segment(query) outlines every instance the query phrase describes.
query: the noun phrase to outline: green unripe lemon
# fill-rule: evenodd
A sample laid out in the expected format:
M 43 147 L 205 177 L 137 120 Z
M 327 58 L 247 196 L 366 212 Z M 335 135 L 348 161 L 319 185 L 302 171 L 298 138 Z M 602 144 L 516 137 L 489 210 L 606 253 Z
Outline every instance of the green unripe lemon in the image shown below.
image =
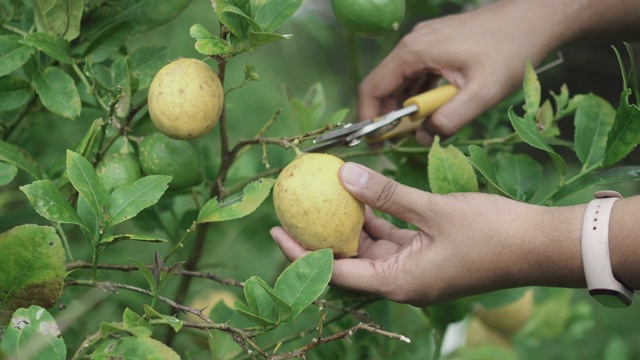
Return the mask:
M 357 34 L 370 37 L 378 37 L 398 29 L 404 17 L 405 11 L 405 0 L 332 0 L 331 2 L 333 11 L 337 19 L 347 28 Z
M 205 63 L 196 59 L 184 58 L 173 61 L 162 68 L 155 76 L 150 85 L 148 96 L 148 105 L 150 117 L 157 129 L 169 137 L 177 139 L 192 139 L 203 135 L 212 129 L 220 119 L 224 101 L 224 90 L 216 73 Z
M 168 187 L 175 190 L 180 190 L 197 185 L 202 182 L 203 178 L 198 159 L 197 152 L 194 146 L 187 141 L 172 139 L 159 132 L 156 132 L 145 137 L 140 143 L 139 150 L 140 165 L 143 171 L 147 175 L 168 175 L 173 177 Z
M 285 167 L 277 178 L 273 191 L 273 198 L 275 210 L 283 228 L 301 245 L 308 250 L 315 250 L 325 248 L 331 248 L 336 255 L 347 256 L 353 256 L 357 253 L 359 238 L 364 221 L 365 205 L 348 193 L 339 180 L 338 173 L 343 161 L 333 155 L 312 153 L 299 156 Z
M 112 192 L 114 189 L 131 184 L 141 177 L 141 172 L 139 164 L 135 156 L 130 153 L 112 153 L 114 154 L 107 155 L 98 165 L 96 169 L 98 175 L 108 192 Z

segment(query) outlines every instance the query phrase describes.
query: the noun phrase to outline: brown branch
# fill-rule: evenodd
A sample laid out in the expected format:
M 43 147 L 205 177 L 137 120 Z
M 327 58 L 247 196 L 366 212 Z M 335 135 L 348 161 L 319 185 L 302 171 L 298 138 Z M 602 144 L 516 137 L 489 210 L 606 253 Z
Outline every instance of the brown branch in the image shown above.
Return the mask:
M 240 287 L 244 287 L 244 283 L 232 278 L 224 278 L 212 273 L 208 273 L 177 269 L 171 273 L 174 275 L 189 277 L 203 278 L 217 282 L 224 285 L 228 285 Z M 136 266 L 132 265 L 112 264 L 98 264 L 96 268 L 102 269 L 123 271 L 127 272 L 140 270 Z M 92 268 L 94 264 L 87 262 L 77 261 L 75 262 L 71 262 L 65 265 L 65 270 L 70 271 L 76 269 Z M 154 265 L 147 265 L 150 270 Z
M 273 360 L 280 360 L 294 358 L 305 358 L 305 353 L 318 346 L 333 341 L 346 338 L 353 335 L 359 331 L 366 331 L 402 341 L 410 344 L 411 340 L 403 335 L 386 331 L 372 325 L 363 323 L 360 323 L 350 328 L 330 336 L 318 338 L 313 338 L 310 342 L 298 349 L 285 353 L 269 356 L 268 359 Z
M 245 349 L 247 343 L 256 351 L 266 358 L 270 355 L 260 347 L 253 339 L 251 334 L 241 329 L 230 326 L 224 323 L 216 323 L 206 316 L 200 310 L 187 306 L 183 305 L 160 295 L 155 295 L 157 299 L 183 312 L 194 314 L 206 323 L 199 323 L 195 322 L 183 321 L 183 326 L 202 329 L 213 329 L 223 331 L 232 334 L 235 341 Z M 117 294 L 119 289 L 122 289 L 146 295 L 150 297 L 155 297 L 151 291 L 133 286 L 124 284 L 109 282 L 99 282 L 88 280 L 65 279 L 65 286 L 81 286 L 94 287 Z M 241 342 L 237 341 L 241 338 Z

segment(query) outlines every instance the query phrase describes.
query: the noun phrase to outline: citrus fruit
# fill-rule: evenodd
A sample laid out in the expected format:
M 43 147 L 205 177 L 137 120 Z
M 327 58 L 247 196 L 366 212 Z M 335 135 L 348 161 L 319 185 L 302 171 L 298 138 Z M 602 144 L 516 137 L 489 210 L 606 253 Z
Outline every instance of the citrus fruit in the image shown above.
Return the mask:
M 276 213 L 284 229 L 307 250 L 315 250 L 325 248 L 331 248 L 336 255 L 347 256 L 353 256 L 357 253 L 359 238 L 364 220 L 364 204 L 348 193 L 339 180 L 338 173 L 343 161 L 334 155 L 310 153 L 299 156 L 285 167 L 279 175 L 274 186 L 273 197 Z
M 187 141 L 172 139 L 159 132 L 156 132 L 145 137 L 141 142 L 139 148 L 139 153 L 140 165 L 143 171 L 147 175 L 169 175 L 173 178 L 169 184 L 170 189 L 179 190 L 194 186 L 202 182 L 203 178 L 199 164 L 196 148 Z
M 191 301 L 187 304 L 191 307 L 200 310 L 205 316 L 209 317 L 212 310 L 219 302 L 223 302 L 228 307 L 232 309 L 234 308 L 233 303 L 239 298 L 233 293 L 226 290 L 208 290 L 200 293 Z M 201 323 L 205 321 L 197 316 L 191 313 L 186 313 L 186 321 L 199 322 Z
M 523 296 L 516 301 L 507 305 L 501 307 L 490 309 L 481 309 L 476 312 L 476 316 L 487 326 L 507 336 L 512 336 L 522 329 L 528 320 L 532 313 L 534 300 L 532 290 L 528 289 Z
M 378 37 L 398 29 L 404 17 L 405 9 L 405 0 L 332 0 L 331 2 L 333 11 L 337 19 L 347 28 L 357 34 L 370 37 Z
M 224 100 L 224 90 L 216 73 L 205 63 L 197 59 L 183 58 L 174 61 L 163 67 L 155 76 L 150 86 L 148 96 L 148 105 L 150 117 L 157 129 L 170 137 L 177 139 L 190 139 L 198 137 L 206 133 L 213 128 L 220 118 Z
M 512 345 L 511 340 L 501 333 L 492 329 L 486 325 L 476 317 L 472 317 L 469 322 L 467 329 L 466 340 L 465 345 L 468 347 L 475 347 L 489 345 L 495 346 L 504 349 L 512 349 Z
M 114 189 L 131 184 L 141 177 L 141 172 L 140 167 L 136 158 L 132 153 L 114 153 L 106 156 L 104 159 L 100 161 L 96 169 L 98 175 L 108 192 L 112 192 Z

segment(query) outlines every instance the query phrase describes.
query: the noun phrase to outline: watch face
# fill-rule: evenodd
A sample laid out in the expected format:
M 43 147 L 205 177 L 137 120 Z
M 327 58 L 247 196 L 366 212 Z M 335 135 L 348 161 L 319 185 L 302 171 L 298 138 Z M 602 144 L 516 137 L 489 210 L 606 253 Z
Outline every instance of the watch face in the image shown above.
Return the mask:
M 605 306 L 615 308 L 621 308 L 628 307 L 631 303 L 631 298 L 626 297 L 621 293 L 613 290 L 605 289 L 593 289 L 588 291 L 592 297 Z

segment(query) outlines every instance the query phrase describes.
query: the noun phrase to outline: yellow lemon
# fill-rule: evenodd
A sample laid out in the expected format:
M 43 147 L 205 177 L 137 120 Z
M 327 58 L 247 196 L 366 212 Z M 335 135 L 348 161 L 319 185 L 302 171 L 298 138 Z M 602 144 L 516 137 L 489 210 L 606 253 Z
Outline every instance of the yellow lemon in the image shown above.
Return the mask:
M 159 131 L 172 138 L 185 140 L 202 136 L 213 128 L 220 118 L 224 101 L 224 90 L 216 73 L 205 63 L 196 59 L 184 58 L 173 61 L 162 68 L 155 76 L 151 83 L 148 95 L 148 105 L 150 117 Z
M 325 248 L 331 248 L 336 255 L 351 257 L 357 254 L 359 238 L 364 221 L 365 205 L 347 192 L 340 182 L 338 176 L 339 169 L 344 162 L 337 157 L 327 154 L 318 154 L 312 153 L 299 156 L 282 170 L 274 186 L 273 194 L 274 206 L 278 217 L 284 229 L 305 248 L 309 250 L 315 250 Z

